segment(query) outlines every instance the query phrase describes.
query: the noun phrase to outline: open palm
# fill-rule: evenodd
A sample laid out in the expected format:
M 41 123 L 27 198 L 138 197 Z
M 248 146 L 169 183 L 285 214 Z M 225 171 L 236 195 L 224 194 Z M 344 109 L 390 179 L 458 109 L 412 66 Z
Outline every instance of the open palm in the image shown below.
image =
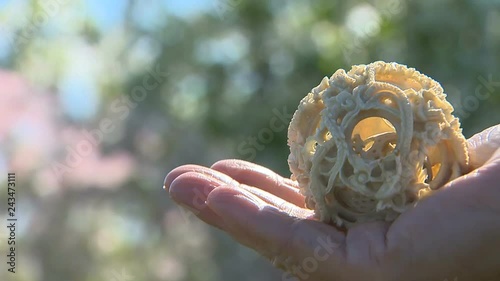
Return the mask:
M 316 221 L 312 211 L 304 207 L 304 197 L 299 193 L 297 183 L 258 165 L 240 160 L 225 160 L 217 162 L 210 168 L 194 165 L 187 165 L 176 168 L 166 176 L 165 185 L 174 201 L 193 212 L 201 220 L 226 232 L 239 242 L 255 250 L 269 259 L 276 266 L 285 270 L 282 280 L 312 280 L 316 281 L 341 280 L 499 280 L 500 276 L 500 149 L 500 126 L 495 126 L 469 139 L 472 172 L 447 184 L 432 196 L 418 202 L 416 206 L 404 213 L 395 222 L 376 222 L 357 225 L 347 231 Z

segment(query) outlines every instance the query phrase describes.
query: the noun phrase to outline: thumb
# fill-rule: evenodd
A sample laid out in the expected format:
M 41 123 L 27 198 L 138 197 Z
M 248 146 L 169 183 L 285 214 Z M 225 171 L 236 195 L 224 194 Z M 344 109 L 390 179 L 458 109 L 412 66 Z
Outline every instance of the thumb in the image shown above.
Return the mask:
M 473 170 L 485 164 L 495 153 L 499 149 L 500 145 L 500 125 L 495 125 L 481 132 L 476 134 L 469 139 L 468 142 L 470 165 Z

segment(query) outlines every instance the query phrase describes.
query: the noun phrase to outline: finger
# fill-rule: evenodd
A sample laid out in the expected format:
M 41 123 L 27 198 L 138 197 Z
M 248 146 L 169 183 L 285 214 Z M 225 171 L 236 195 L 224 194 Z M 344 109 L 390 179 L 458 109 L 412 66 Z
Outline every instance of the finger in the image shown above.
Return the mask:
M 344 254 L 343 245 L 345 236 L 335 228 L 319 222 L 294 218 L 270 205 L 247 191 L 224 187 L 218 187 L 210 193 L 207 199 L 208 206 L 224 220 L 225 225 L 224 230 L 241 243 L 255 250 L 272 261 L 275 266 L 290 270 L 303 268 L 307 263 L 317 263 L 314 269 L 302 273 L 309 276 L 301 276 L 302 279 L 339 275 L 344 264 Z
M 247 185 L 256 187 L 282 198 L 287 201 L 300 207 L 305 207 L 305 201 L 304 196 L 300 194 L 297 183 L 290 179 L 284 178 L 272 171 L 262 166 L 245 161 L 233 159 L 229 160 L 224 160 L 216 162 L 211 168 L 227 175 L 239 182 Z
M 469 153 L 471 169 L 475 169 L 481 166 L 490 159 L 493 154 L 499 149 L 500 145 L 500 125 L 496 125 L 485 130 L 472 136 L 468 141 Z
M 229 176 L 222 173 L 218 171 L 202 166 L 189 164 L 190 165 L 184 165 L 176 168 L 169 172 L 165 178 L 164 183 L 164 188 L 168 190 L 173 181 L 178 177 L 183 174 L 190 172 L 196 172 L 221 181 L 229 185 L 237 185 L 236 181 Z
M 186 172 L 177 177 L 170 185 L 169 194 L 172 199 L 181 206 L 187 209 L 204 222 L 219 228 L 223 228 L 223 221 L 214 211 L 207 207 L 206 203 L 207 197 L 217 186 L 225 185 L 225 183 L 215 178 L 196 172 Z
M 165 182 L 165 186 L 170 186 L 172 182 L 178 177 L 185 174 L 194 172 L 209 177 L 211 182 L 215 182 L 219 185 L 225 184 L 244 189 L 258 196 L 266 202 L 275 206 L 283 211 L 288 213 L 293 216 L 304 218 L 313 216 L 313 212 L 307 209 L 303 209 L 280 198 L 262 190 L 261 189 L 245 185 L 241 185 L 236 181 L 230 177 L 222 173 L 206 167 L 195 165 L 185 165 L 175 169 L 167 175 Z M 196 204 L 200 205 L 199 201 L 202 196 L 197 196 L 194 199 Z M 209 191 L 205 190 L 204 194 L 208 195 Z
M 258 188 L 242 184 L 240 184 L 238 188 L 246 191 L 256 196 L 267 204 L 271 205 L 290 216 L 304 219 L 308 218 L 313 220 L 314 215 L 314 211 L 309 209 L 301 208 L 296 205 L 289 202 L 281 198 L 263 190 Z

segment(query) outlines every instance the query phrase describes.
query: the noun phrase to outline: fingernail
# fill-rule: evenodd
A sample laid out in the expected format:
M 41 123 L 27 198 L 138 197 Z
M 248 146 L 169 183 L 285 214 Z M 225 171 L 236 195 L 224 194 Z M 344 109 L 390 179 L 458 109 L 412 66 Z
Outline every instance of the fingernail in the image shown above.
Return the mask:
M 186 206 L 192 210 L 197 210 L 201 211 L 207 207 L 206 202 L 208 194 L 216 187 L 224 183 L 205 175 L 193 172 L 189 172 L 180 176 L 173 181 L 169 190 L 170 197 L 179 204 Z

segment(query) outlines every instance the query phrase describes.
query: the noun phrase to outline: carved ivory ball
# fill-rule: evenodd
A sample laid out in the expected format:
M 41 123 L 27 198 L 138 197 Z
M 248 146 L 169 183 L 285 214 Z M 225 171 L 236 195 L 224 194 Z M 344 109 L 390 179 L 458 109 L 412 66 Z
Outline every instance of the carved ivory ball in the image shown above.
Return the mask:
M 356 223 L 380 220 L 391 221 L 421 198 L 467 171 L 468 159 L 466 141 L 461 131 L 459 120 L 451 114 L 453 109 L 439 83 L 414 69 L 401 64 L 378 61 L 367 65 L 355 65 L 349 72 L 339 69 L 329 79 L 325 77 L 301 102 L 291 121 L 288 132 L 288 143 L 291 152 L 288 161 L 293 179 L 298 181 L 301 191 L 306 196 L 306 206 L 314 210 L 319 219 L 328 223 L 349 227 Z

